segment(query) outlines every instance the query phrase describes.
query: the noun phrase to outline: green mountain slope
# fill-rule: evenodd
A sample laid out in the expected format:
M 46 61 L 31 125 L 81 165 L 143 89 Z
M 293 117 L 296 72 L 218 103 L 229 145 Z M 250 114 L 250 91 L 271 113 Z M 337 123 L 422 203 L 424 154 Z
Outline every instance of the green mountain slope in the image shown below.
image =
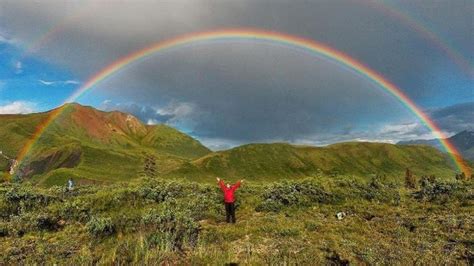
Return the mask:
M 41 183 L 61 183 L 69 177 L 73 177 L 84 182 L 111 182 L 119 180 L 126 180 L 137 177 L 143 169 L 144 156 L 151 156 L 158 161 L 159 172 L 166 172 L 186 161 L 198 158 L 209 153 L 208 149 L 192 138 L 170 127 L 163 125 L 152 126 L 146 125 L 131 115 L 119 112 L 105 112 L 76 104 L 69 104 L 62 107 L 60 115 L 54 120 L 34 146 L 26 159 L 20 172 L 24 177 L 29 178 Z M 45 113 L 25 115 L 0 115 L 0 150 L 10 157 L 15 158 L 27 141 L 34 133 L 36 129 L 48 117 L 50 113 Z M 0 168 L 5 171 L 8 167 L 8 160 L 0 159 Z
M 193 173 L 206 176 L 206 175 L 255 179 L 275 179 L 287 177 L 302 177 L 319 173 L 330 174 L 350 174 L 359 175 L 382 174 L 396 176 L 403 176 L 404 170 L 408 167 L 417 174 L 422 175 L 436 174 L 450 177 L 454 175 L 455 169 L 449 157 L 434 148 L 426 146 L 406 146 L 378 143 L 349 142 L 336 144 L 325 147 L 294 146 L 287 144 L 251 144 L 207 155 L 186 165 L 174 173 L 191 175 Z

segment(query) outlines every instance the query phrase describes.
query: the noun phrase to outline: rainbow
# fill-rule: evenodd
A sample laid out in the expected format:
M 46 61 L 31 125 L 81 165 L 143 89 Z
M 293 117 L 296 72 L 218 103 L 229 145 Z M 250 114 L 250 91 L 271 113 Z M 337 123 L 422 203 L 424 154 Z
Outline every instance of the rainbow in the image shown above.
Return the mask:
M 412 16 L 406 14 L 395 7 L 390 3 L 388 1 L 366 0 L 367 1 L 362 3 L 368 3 L 370 7 L 374 8 L 387 15 L 394 18 L 407 26 L 423 38 L 428 41 L 448 57 L 470 78 L 474 78 L 474 66 L 460 53 L 445 41 L 444 41 L 436 34 L 431 30 L 424 26 L 423 27 L 423 23 L 417 20 Z
M 431 43 L 435 46 L 454 62 L 458 67 L 466 73 L 469 78 L 474 78 L 474 65 L 460 53 L 446 42 L 441 39 L 437 34 L 423 25 L 423 23 L 417 20 L 412 16 L 401 11 L 392 4 L 387 1 L 381 0 L 359 0 L 359 2 L 379 11 L 397 20 L 402 24 L 406 25 L 423 38 Z M 88 5 L 84 5 L 68 17 L 61 22 L 55 25 L 24 49 L 23 55 L 16 61 L 20 61 L 29 55 L 33 54 L 39 50 L 67 28 L 69 26 L 83 18 L 84 20 L 84 15 L 90 12 L 90 4 Z
M 352 70 L 371 81 L 377 85 L 395 98 L 418 117 L 423 124 L 432 131 L 435 137 L 439 138 L 445 150 L 449 153 L 458 169 L 466 173 L 470 173 L 469 167 L 467 167 L 454 146 L 446 139 L 446 137 L 434 122 L 406 95 L 395 85 L 376 72 L 355 59 L 339 51 L 324 44 L 308 39 L 296 36 L 276 32 L 253 29 L 226 29 L 222 30 L 193 33 L 162 41 L 127 55 L 117 60 L 101 70 L 87 81 L 74 93 L 64 103 L 73 102 L 100 83 L 116 74 L 124 68 L 140 61 L 159 52 L 163 52 L 175 48 L 179 48 L 190 44 L 205 43 L 215 41 L 240 40 L 263 41 L 300 49 L 325 58 L 338 63 Z M 22 162 L 32 148 L 34 144 L 41 136 L 47 127 L 61 114 L 63 107 L 59 107 L 53 111 L 45 121 L 39 125 L 31 138 L 17 156 L 18 161 Z
M 84 19 L 84 15 L 91 11 L 89 10 L 90 3 L 85 5 L 81 5 L 81 7 L 76 9 L 70 15 L 66 17 L 58 23 L 55 24 L 51 27 L 43 34 L 38 37 L 24 48 L 23 49 L 23 53 L 17 61 L 20 61 L 27 57 L 28 57 L 37 52 L 47 44 L 57 37 L 60 33 L 64 32 L 67 28 L 77 22 L 81 19 Z

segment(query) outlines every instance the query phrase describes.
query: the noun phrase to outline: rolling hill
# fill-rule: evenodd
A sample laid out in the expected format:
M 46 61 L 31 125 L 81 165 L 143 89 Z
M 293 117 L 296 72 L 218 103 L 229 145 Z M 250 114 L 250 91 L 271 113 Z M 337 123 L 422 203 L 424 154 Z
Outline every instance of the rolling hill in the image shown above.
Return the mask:
M 336 175 L 340 174 L 369 175 L 378 175 L 403 176 L 404 170 L 409 168 L 418 175 L 433 174 L 445 176 L 450 176 L 454 174 L 452 163 L 447 156 L 434 148 L 426 146 L 400 146 L 382 143 L 354 142 L 347 142 L 330 145 L 326 147 L 296 146 L 284 143 L 266 144 L 251 144 L 242 146 L 229 150 L 212 153 L 193 161 L 177 171 L 178 173 L 191 175 L 195 173 L 202 175 L 241 177 L 252 179 L 276 179 L 284 177 L 303 177 L 318 174 Z
M 66 104 L 57 118 L 51 124 L 33 147 L 19 172 L 24 179 L 44 185 L 62 184 L 70 177 L 84 183 L 107 183 L 119 181 L 128 181 L 141 175 L 152 166 L 153 174 L 171 177 L 179 177 L 192 178 L 197 180 L 214 176 L 260 180 L 304 177 L 321 174 L 332 175 L 344 174 L 363 175 L 379 174 L 395 176 L 401 176 L 406 168 L 410 168 L 415 174 L 434 174 L 452 177 L 456 170 L 447 155 L 430 146 L 352 142 L 335 144 L 324 147 L 296 146 L 284 143 L 262 144 L 249 144 L 224 151 L 212 152 L 192 137 L 166 125 L 146 125 L 130 114 L 115 111 L 106 112 L 77 104 Z M 36 127 L 49 116 L 51 112 L 23 115 L 0 115 L 0 150 L 10 157 L 15 157 L 29 138 L 34 134 Z M 4 171 L 8 169 L 8 160 L 0 157 L 0 169 Z

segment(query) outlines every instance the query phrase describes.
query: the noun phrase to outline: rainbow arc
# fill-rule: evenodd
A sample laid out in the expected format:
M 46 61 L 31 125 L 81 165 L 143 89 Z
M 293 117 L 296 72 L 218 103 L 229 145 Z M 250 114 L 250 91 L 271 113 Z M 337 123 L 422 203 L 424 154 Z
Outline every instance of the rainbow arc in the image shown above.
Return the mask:
M 402 90 L 378 73 L 350 56 L 327 45 L 314 40 L 277 32 L 268 31 L 253 29 L 226 29 L 221 30 L 193 33 L 162 41 L 129 54 L 115 61 L 98 72 L 75 91 L 64 103 L 74 102 L 88 92 L 92 91 L 97 85 L 119 73 L 126 68 L 160 52 L 164 52 L 173 49 L 185 47 L 188 45 L 221 41 L 244 40 L 268 42 L 299 49 L 330 60 L 350 69 L 374 83 L 379 88 L 385 91 L 392 96 L 418 117 L 421 122 L 427 127 L 440 142 L 444 148 L 450 155 L 456 166 L 460 171 L 470 174 L 470 169 L 465 163 L 454 146 L 450 143 L 440 129 Z M 62 112 L 63 108 L 56 108 L 45 121 L 38 126 L 34 134 L 17 156 L 18 161 L 22 162 L 37 141 L 48 127 Z

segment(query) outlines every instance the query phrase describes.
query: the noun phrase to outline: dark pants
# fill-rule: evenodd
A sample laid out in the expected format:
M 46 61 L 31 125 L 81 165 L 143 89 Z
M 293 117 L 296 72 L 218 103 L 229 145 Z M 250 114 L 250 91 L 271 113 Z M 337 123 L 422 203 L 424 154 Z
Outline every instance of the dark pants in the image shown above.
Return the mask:
M 229 203 L 225 202 L 226 215 L 226 219 L 227 223 L 230 223 L 232 220 L 232 223 L 234 223 L 236 222 L 235 213 L 235 206 L 233 202 L 231 203 Z

